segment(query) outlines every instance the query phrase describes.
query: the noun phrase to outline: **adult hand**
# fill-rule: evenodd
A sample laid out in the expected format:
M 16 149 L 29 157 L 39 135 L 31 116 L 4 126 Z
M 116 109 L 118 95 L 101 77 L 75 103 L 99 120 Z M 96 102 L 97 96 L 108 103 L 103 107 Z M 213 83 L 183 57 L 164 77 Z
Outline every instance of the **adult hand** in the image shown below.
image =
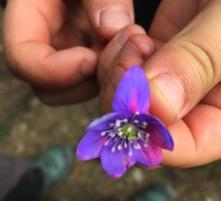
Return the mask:
M 221 156 L 221 148 L 220 144 L 221 138 L 221 58 L 219 54 L 221 50 L 221 27 L 220 23 L 221 15 L 220 11 L 221 3 L 219 0 L 194 0 L 181 1 L 166 0 L 161 3 L 154 20 L 147 35 L 134 32 L 122 43 L 118 43 L 118 38 L 123 38 L 129 29 L 134 29 L 133 27 L 129 27 L 118 34 L 109 44 L 101 56 L 99 70 L 99 77 L 103 86 L 101 98 L 101 104 L 102 110 L 106 112 L 110 109 L 111 102 L 114 91 L 122 75 L 129 66 L 136 64 L 142 64 L 150 81 L 152 98 L 151 113 L 159 117 L 167 124 L 175 142 L 175 150 L 172 152 L 164 152 L 164 164 L 173 166 L 184 167 L 188 167 L 200 165 L 219 159 Z
M 17 76 L 30 84 L 33 88 L 37 96 L 44 102 L 50 104 L 57 104 L 72 103 L 84 100 L 96 94 L 98 90 L 95 77 L 97 58 L 102 46 L 97 34 L 101 37 L 107 39 L 111 37 L 121 28 L 133 22 L 133 16 L 132 1 L 124 0 L 106 1 L 108 0 L 84 0 L 83 3 L 79 0 L 28 0 L 8 0 L 7 7 L 4 14 L 4 20 L 3 35 L 6 59 L 10 70 Z

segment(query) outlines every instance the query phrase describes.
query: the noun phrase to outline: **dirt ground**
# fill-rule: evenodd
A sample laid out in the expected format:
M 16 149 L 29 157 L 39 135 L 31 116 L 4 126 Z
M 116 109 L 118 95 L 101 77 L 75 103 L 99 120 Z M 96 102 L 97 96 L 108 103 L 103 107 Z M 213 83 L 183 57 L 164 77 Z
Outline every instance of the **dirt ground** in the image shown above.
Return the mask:
M 45 150 L 52 145 L 66 143 L 71 143 L 75 148 L 82 135 L 85 127 L 89 121 L 98 115 L 98 101 L 94 100 L 77 105 L 58 107 L 48 107 L 39 102 L 34 96 L 30 88 L 25 84 L 15 78 L 5 69 L 5 65 L 3 59 L 3 48 L 1 44 L 0 49 L 0 127 L 7 131 L 8 136 L 0 138 L 0 153 L 22 158 L 29 158 Z M 113 200 L 125 201 L 127 197 L 151 183 L 164 183 L 174 187 L 176 194 L 176 201 L 221 201 L 221 166 L 219 161 L 206 166 L 202 167 L 185 170 L 169 168 L 161 168 L 149 171 L 136 168 L 132 169 L 124 178 L 116 181 L 109 178 L 102 172 L 99 165 L 96 161 L 86 162 L 80 162 L 76 160 L 74 168 L 67 180 L 61 182 L 46 192 L 43 197 L 43 201 L 97 201 L 110 199 Z

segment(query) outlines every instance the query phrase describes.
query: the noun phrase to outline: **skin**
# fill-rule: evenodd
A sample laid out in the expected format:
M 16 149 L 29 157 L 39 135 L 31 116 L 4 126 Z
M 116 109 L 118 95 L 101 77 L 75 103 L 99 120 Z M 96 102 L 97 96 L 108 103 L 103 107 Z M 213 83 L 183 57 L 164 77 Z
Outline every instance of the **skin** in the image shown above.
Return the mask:
M 4 13 L 3 37 L 4 41 L 6 60 L 9 68 L 16 76 L 30 84 L 36 94 L 40 100 L 47 104 L 53 105 L 75 103 L 91 98 L 98 93 L 98 86 L 95 76 L 98 56 L 104 45 L 102 40 L 106 40 L 111 37 L 121 28 L 133 22 L 133 13 L 132 4 L 129 0 L 112 1 L 84 0 L 83 3 L 79 0 L 31 0 L 27 2 L 26 0 L 8 0 L 7 7 Z M 103 18 L 107 19 L 105 12 L 108 16 L 115 15 L 114 19 L 118 23 L 108 20 L 106 24 Z M 107 14 L 108 8 L 111 13 Z
M 201 165 L 220 159 L 221 155 L 221 149 L 220 145 L 221 135 L 221 61 L 219 54 L 221 49 L 220 20 L 221 15 L 219 10 L 221 7 L 221 2 L 216 0 L 206 1 L 163 0 L 157 12 L 154 20 L 147 34 L 136 31 L 139 28 L 135 26 L 130 26 L 123 30 L 109 43 L 100 56 L 99 65 L 99 79 L 102 87 L 101 92 L 101 107 L 104 112 L 110 111 L 111 107 L 111 102 L 114 92 L 121 77 L 128 67 L 135 64 L 139 64 L 143 66 L 150 81 L 151 89 L 151 113 L 161 118 L 167 125 L 175 141 L 175 150 L 172 152 L 164 151 L 164 164 L 177 167 L 189 167 Z M 127 32 L 134 32 L 129 37 Z M 122 45 L 122 37 L 124 42 Z
M 130 0 L 83 0 L 84 7 L 77 1 L 45 0 L 9 0 L 4 17 L 4 37 L 5 53 L 9 69 L 16 75 L 30 84 L 39 98 L 44 102 L 51 105 L 73 103 L 87 99 L 96 94 L 98 89 L 94 76 L 97 70 L 99 83 L 101 90 L 101 107 L 103 112 L 109 111 L 113 94 L 118 82 L 128 66 L 135 64 L 143 65 L 150 81 L 152 98 L 151 113 L 161 118 L 168 126 L 175 142 L 175 150 L 171 152 L 164 152 L 164 164 L 172 166 L 187 167 L 205 164 L 220 158 L 221 154 L 220 142 L 221 138 L 221 83 L 221 58 L 219 54 L 221 47 L 220 19 L 221 15 L 220 10 L 221 4 L 220 0 L 163 0 L 149 30 L 145 30 L 135 25 L 126 26 L 133 23 L 133 8 Z M 104 43 L 100 39 L 111 40 L 104 48 Z M 110 9 L 109 14 L 103 14 Z

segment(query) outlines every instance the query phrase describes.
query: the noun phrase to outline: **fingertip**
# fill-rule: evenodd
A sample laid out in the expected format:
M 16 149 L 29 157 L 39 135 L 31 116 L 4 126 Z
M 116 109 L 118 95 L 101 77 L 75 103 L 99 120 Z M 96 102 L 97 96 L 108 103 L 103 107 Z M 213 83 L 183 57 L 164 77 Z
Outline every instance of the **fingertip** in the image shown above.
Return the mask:
M 125 28 L 116 35 L 108 44 L 102 52 L 102 53 L 99 58 L 99 62 L 98 62 L 100 67 L 99 69 L 98 76 L 99 80 L 103 80 L 104 76 L 105 75 L 106 75 L 110 72 L 111 68 L 109 67 L 113 66 L 113 63 L 126 42 L 130 37 L 131 36 L 135 34 L 146 34 L 144 29 L 141 27 L 137 25 L 131 25 Z
M 110 39 L 111 38 L 119 31 L 123 28 L 133 23 L 132 17 L 131 17 L 129 12 L 123 8 L 118 7 L 116 6 L 117 7 L 107 8 L 106 8 L 100 11 L 98 15 L 97 24 L 97 29 L 99 34 L 106 39 Z
M 45 44 L 39 43 L 29 42 L 27 43 L 23 43 L 16 47 L 15 51 L 8 54 L 9 60 L 10 70 L 20 78 L 31 84 L 33 86 L 53 90 L 61 89 L 69 87 L 79 83 L 88 77 L 95 73 L 97 61 L 97 55 L 92 51 L 86 48 L 80 47 L 76 47 L 58 51 L 56 51 L 51 47 Z
M 113 83 L 116 85 L 118 84 L 121 78 L 123 73 L 130 67 L 134 65 L 143 65 L 143 64 L 153 53 L 155 49 L 152 39 L 145 34 L 143 33 L 137 33 L 139 34 L 134 34 L 129 37 L 127 41 L 122 48 L 117 57 L 114 63 L 114 70 L 112 78 Z
M 155 47 L 152 39 L 145 34 L 147 33 L 135 33 L 129 37 L 127 41 L 124 45 L 120 52 L 118 57 L 117 60 L 126 67 L 130 67 L 132 65 L 137 64 L 141 64 L 145 62 L 153 53 L 155 49 Z M 124 61 L 126 62 L 124 65 Z M 131 60 L 132 58 L 132 62 Z
M 77 84 L 88 77 L 95 73 L 96 70 L 97 58 L 96 54 L 92 51 L 86 48 L 80 47 L 73 47 L 75 48 L 71 48 L 64 50 L 59 51 L 49 56 L 44 58 L 44 60 L 41 65 L 45 67 L 45 69 L 42 73 L 42 77 L 44 76 L 45 80 L 45 84 L 44 87 L 53 88 L 65 88 L 72 85 Z M 45 75 L 43 75 L 44 71 L 51 77 Z
M 86 9 L 89 20 L 97 32 L 100 36 L 106 39 L 109 39 L 113 37 L 118 31 L 127 26 L 134 23 L 134 17 L 133 4 L 131 0 L 115 0 L 111 1 L 107 0 L 100 1 L 94 0 L 83 0 Z

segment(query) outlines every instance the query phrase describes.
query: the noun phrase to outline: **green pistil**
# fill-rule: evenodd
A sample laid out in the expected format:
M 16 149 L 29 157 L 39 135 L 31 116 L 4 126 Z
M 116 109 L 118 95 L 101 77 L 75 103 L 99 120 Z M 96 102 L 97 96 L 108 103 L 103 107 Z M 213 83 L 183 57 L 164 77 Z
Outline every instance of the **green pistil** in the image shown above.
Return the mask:
M 122 136 L 122 138 L 125 138 L 130 140 L 131 139 L 135 139 L 137 135 L 137 131 L 136 127 L 135 127 L 131 124 L 127 124 L 121 128 Z

